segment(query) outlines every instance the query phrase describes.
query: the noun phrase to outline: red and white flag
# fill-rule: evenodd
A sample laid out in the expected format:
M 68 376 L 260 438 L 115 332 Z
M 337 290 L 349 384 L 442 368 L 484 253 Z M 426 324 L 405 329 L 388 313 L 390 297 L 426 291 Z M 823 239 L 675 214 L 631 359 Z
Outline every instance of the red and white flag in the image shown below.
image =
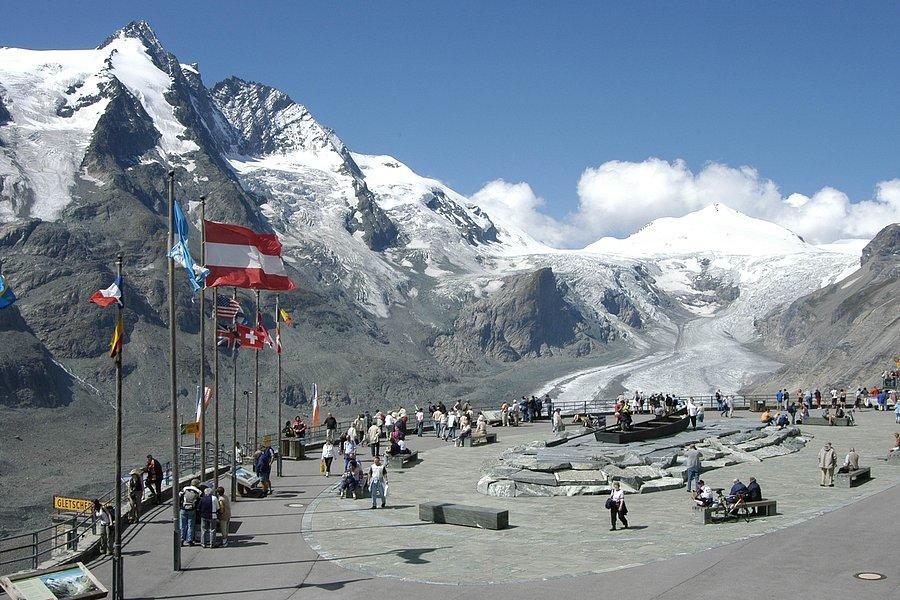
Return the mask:
M 262 315 L 258 313 L 257 316 L 257 332 L 261 335 L 263 339 L 263 343 L 267 346 L 272 347 L 276 347 L 273 339 L 264 325 L 262 319 Z
M 265 339 L 267 336 L 264 329 L 262 331 L 258 328 L 253 328 L 238 324 L 237 327 L 237 333 L 241 347 L 256 350 L 260 350 L 264 348 L 265 343 Z
M 276 234 L 259 234 L 245 227 L 229 224 L 210 221 L 205 221 L 205 231 L 206 267 L 210 272 L 206 280 L 206 287 L 228 286 L 251 289 L 285 291 L 293 290 L 296 286 L 287 275 L 282 259 L 282 246 Z
M 280 324 L 276 324 L 275 337 L 275 345 L 276 353 L 280 355 L 282 354 L 281 336 L 280 329 Z
M 112 285 L 105 289 L 96 292 L 89 298 L 89 302 L 94 303 L 102 307 L 107 307 L 121 302 L 122 291 L 121 293 L 122 280 L 117 276 Z

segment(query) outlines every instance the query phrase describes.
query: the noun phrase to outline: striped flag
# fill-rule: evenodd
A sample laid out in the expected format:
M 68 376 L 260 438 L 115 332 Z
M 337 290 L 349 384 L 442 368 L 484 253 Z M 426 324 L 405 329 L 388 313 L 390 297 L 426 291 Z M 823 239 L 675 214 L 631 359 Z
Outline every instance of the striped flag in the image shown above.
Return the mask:
M 290 291 L 296 286 L 287 275 L 282 258 L 282 246 L 276 234 L 260 234 L 241 226 L 210 221 L 205 221 L 205 232 L 206 266 L 210 272 L 206 283 L 208 287 L 227 286 L 260 290 Z
M 237 316 L 242 314 L 240 303 L 235 299 L 217 293 L 217 309 L 219 318 L 233 321 L 233 322 L 237 320 Z
M 278 355 L 282 355 L 281 333 L 281 329 L 280 324 L 276 324 L 275 343 L 275 348 Z
M 202 431 L 201 411 L 209 406 L 212 395 L 212 389 L 208 387 L 204 387 L 204 393 L 202 398 L 203 408 L 201 408 L 201 400 L 200 387 L 197 385 L 197 399 L 196 422 L 201 424 L 200 428 L 195 433 L 196 439 L 199 439 Z
M 310 427 L 314 428 L 320 426 L 320 409 L 318 397 L 317 384 L 313 383 L 312 413 L 310 421 Z

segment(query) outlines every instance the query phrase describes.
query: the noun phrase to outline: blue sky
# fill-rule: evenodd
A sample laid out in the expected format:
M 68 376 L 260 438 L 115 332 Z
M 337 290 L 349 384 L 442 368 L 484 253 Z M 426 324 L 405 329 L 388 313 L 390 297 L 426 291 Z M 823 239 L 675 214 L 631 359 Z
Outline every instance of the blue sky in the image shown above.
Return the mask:
M 843 191 L 853 202 L 874 196 L 876 183 L 900 177 L 897 49 L 899 3 L 741 3 L 652 3 L 626 8 L 604 3 L 572 2 L 323 3 L 171 2 L 148 3 L 73 2 L 6 6 L 0 26 L 0 44 L 34 48 L 80 48 L 93 46 L 132 18 L 150 21 L 164 45 L 184 62 L 198 62 L 208 86 L 230 74 L 271 84 L 307 105 L 320 122 L 332 127 L 357 152 L 393 154 L 421 173 L 436 177 L 468 195 L 492 180 L 529 183 L 532 193 L 546 200 L 541 213 L 560 221 L 584 208 L 578 186 L 584 170 L 613 160 L 639 162 L 655 156 L 672 165 L 677 158 L 696 176 L 708 162 L 755 167 L 761 180 L 773 180 L 783 197 L 797 191 L 809 198 L 828 185 Z

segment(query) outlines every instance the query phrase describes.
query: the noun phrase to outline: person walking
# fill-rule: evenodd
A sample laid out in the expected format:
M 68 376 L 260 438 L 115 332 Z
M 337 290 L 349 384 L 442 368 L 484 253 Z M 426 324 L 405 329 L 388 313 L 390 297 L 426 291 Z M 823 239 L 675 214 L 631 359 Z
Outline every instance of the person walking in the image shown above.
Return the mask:
M 357 446 L 355 440 L 350 438 L 348 438 L 343 441 L 342 449 L 342 453 L 344 457 L 344 472 L 348 469 L 350 460 L 356 460 Z
M 417 432 L 417 437 L 423 437 L 424 426 L 425 416 L 423 409 L 417 407 L 415 413 Z
M 191 482 L 189 486 L 187 486 L 179 493 L 181 544 L 194 545 L 195 519 L 196 510 L 203 492 L 199 488 L 200 480 L 195 478 Z
M 269 496 L 272 492 L 271 479 L 271 468 L 274 458 L 274 452 L 269 445 L 264 444 L 261 452 L 255 463 L 256 469 L 256 473 L 260 478 L 263 491 L 263 497 Z
M 684 454 L 685 458 L 685 462 L 687 483 L 687 492 L 694 492 L 694 481 L 699 481 L 701 470 L 701 454 L 694 444 L 690 444 Z
M 205 548 L 211 548 L 215 545 L 216 523 L 218 508 L 218 497 L 214 494 L 212 489 L 209 488 L 205 490 L 200 502 L 199 508 L 201 521 L 201 545 Z
M 818 452 L 818 459 L 821 472 L 821 481 L 820 486 L 824 486 L 833 487 L 833 476 L 837 460 L 836 453 L 830 442 L 826 442 L 822 449 Z
M 95 521 L 100 527 L 100 555 L 113 556 L 113 537 L 112 539 L 113 515 L 109 508 L 100 503 L 99 499 L 93 499 L 93 510 Z
M 687 413 L 693 430 L 696 430 L 697 420 L 697 406 L 694 401 L 694 397 L 689 397 L 687 404 Z
M 616 518 L 618 517 L 626 530 L 629 526 L 626 517 L 628 511 L 625 502 L 625 497 L 624 492 L 620 487 L 620 483 L 616 480 L 612 485 L 612 489 L 609 497 L 606 503 L 606 507 L 610 510 L 611 526 L 610 531 L 615 531 L 617 528 Z
M 324 421 L 324 423 L 326 430 L 326 439 L 333 442 L 335 438 L 335 434 L 337 427 L 337 421 L 333 414 L 330 411 Z
M 560 408 L 557 407 L 553 412 L 551 417 L 552 421 L 552 429 L 553 433 L 558 433 L 564 430 L 563 417 L 562 419 Z
M 162 501 L 161 494 L 161 488 L 163 476 L 163 469 L 160 463 L 153 456 L 148 454 L 146 466 L 147 478 L 147 486 L 154 498 L 156 505 L 160 505 Z
M 726 398 L 727 417 L 732 419 L 734 411 L 734 400 L 733 396 L 729 395 Z
M 372 504 L 371 509 L 376 509 L 376 498 L 381 497 L 381 508 L 385 508 L 386 504 L 386 488 L 388 483 L 386 466 L 381 464 L 380 457 L 376 456 L 369 470 L 369 486 L 370 496 L 372 500 Z
M 326 439 L 327 440 L 323 443 L 321 459 L 324 467 L 323 470 L 323 475 L 330 478 L 331 466 L 334 456 L 334 446 L 332 442 Z
M 369 428 L 367 433 L 367 437 L 372 457 L 380 456 L 380 444 L 381 428 L 377 423 L 373 423 Z
M 129 519 L 131 523 L 137 523 L 141 515 L 141 505 L 143 497 L 144 488 L 142 476 L 143 472 L 139 469 L 133 469 L 130 473 L 131 476 L 128 482 L 128 495 L 130 503 Z
M 228 543 L 230 516 L 231 518 L 230 502 L 224 488 L 220 486 L 216 491 L 216 496 L 218 503 L 218 508 L 217 519 L 219 532 L 222 540 L 221 547 L 227 547 Z

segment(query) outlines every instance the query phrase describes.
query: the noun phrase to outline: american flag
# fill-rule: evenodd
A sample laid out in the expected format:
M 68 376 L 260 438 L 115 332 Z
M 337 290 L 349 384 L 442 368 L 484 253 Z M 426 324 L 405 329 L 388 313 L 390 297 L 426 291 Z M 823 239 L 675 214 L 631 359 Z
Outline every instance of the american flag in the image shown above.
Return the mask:
M 231 329 L 219 325 L 217 328 L 217 344 L 221 347 L 227 347 L 228 350 L 233 350 L 240 346 L 240 340 L 236 332 Z
M 222 295 L 217 295 L 217 303 L 218 317 L 221 319 L 227 319 L 233 322 L 238 320 L 238 315 L 242 315 L 240 303 L 235 299 Z

